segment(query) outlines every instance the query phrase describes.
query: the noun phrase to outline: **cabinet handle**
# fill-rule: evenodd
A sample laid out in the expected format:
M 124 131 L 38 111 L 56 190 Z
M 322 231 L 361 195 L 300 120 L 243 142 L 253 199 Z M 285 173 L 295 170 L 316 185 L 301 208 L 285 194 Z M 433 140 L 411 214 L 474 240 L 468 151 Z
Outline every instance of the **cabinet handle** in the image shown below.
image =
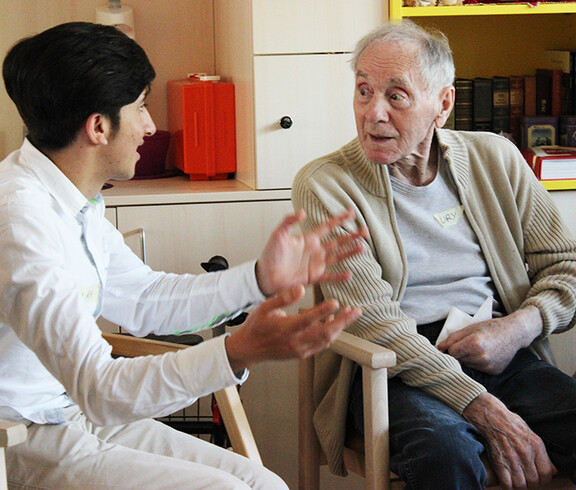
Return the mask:
M 123 235 L 125 239 L 131 236 L 138 234 L 140 237 L 140 241 L 141 247 L 142 255 L 141 259 L 145 265 L 147 263 L 146 242 L 145 230 L 143 228 L 139 228 L 132 231 L 128 232 L 124 234 Z
M 288 116 L 283 116 L 280 120 L 279 125 L 284 129 L 290 129 L 293 124 L 293 123 L 292 119 Z

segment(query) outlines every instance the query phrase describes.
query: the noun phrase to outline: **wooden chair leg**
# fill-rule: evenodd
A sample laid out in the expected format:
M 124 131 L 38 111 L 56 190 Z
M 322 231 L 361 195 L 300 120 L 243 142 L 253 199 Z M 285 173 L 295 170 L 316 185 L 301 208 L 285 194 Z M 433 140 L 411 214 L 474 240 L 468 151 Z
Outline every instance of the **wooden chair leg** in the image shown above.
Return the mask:
M 375 370 L 365 366 L 362 369 L 364 401 L 364 414 L 365 434 L 364 432 L 366 467 L 366 488 L 372 490 L 389 490 L 390 486 L 389 459 L 389 445 L 388 436 L 389 430 L 388 407 L 387 378 L 387 369 Z
M 319 466 L 320 468 L 320 448 L 313 424 L 314 403 L 311 395 L 313 391 L 314 359 L 310 358 L 305 360 L 301 360 L 298 367 L 299 373 L 299 425 L 298 451 L 299 465 L 299 490 L 318 490 L 320 481 Z

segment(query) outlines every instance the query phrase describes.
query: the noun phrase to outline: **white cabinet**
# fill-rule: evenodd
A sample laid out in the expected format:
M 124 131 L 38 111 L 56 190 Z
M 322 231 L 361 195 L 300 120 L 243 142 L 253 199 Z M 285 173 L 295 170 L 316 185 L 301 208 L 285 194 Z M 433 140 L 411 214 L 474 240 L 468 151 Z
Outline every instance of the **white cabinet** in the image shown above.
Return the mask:
M 292 206 L 289 200 L 271 201 L 203 203 L 169 205 L 117 207 L 118 229 L 125 235 L 127 244 L 141 257 L 142 253 L 142 242 L 140 234 L 133 232 L 143 229 L 147 260 L 152 269 L 176 273 L 204 273 L 199 263 L 208 261 L 214 255 L 225 256 L 231 266 L 258 257 L 270 234 L 284 216 L 292 212 Z
M 356 135 L 352 106 L 354 76 L 348 62 L 356 41 L 384 20 L 385 12 L 384 2 L 377 0 L 251 0 L 215 0 L 215 70 L 224 80 L 234 83 L 236 92 L 237 179 L 254 189 L 289 189 L 297 170 L 310 161 L 340 147 Z M 291 125 L 284 129 L 279 122 L 285 117 L 290 118 Z

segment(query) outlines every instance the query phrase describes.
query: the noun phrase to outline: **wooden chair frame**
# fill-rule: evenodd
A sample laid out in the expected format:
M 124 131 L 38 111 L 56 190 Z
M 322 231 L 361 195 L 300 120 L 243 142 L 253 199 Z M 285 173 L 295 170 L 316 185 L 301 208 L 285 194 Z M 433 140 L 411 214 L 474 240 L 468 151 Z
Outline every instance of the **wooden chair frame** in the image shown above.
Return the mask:
M 261 458 L 236 386 L 230 386 L 214 393 L 234 452 L 262 464 Z M 103 333 L 104 339 L 112 345 L 114 355 L 126 357 L 133 357 L 149 355 L 160 355 L 167 352 L 180 350 L 190 347 L 186 345 L 156 340 L 135 337 L 123 334 L 109 333 Z
M 365 488 L 371 490 L 402 488 L 404 484 L 389 468 L 389 448 L 388 441 L 389 433 L 387 381 L 388 377 L 387 370 L 395 365 L 396 359 L 393 352 L 379 345 L 344 332 L 330 347 L 332 351 L 357 363 L 362 370 L 362 378 L 364 398 L 364 415 L 365 431 L 364 435 L 356 434 L 347 438 L 344 450 L 344 462 L 347 469 L 366 478 Z M 320 486 L 320 466 L 326 464 L 326 458 L 322 451 L 313 425 L 314 405 L 314 357 L 299 361 L 299 490 L 318 490 Z M 576 489 L 575 485 L 566 477 L 560 476 L 541 489 Z M 485 461 L 489 479 L 488 488 L 500 488 L 496 475 Z

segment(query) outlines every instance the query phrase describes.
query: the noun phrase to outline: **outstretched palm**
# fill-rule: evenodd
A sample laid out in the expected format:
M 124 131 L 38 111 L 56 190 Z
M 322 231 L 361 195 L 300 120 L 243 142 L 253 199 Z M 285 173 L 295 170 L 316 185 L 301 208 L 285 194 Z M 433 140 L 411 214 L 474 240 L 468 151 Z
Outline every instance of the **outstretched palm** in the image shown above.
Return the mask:
M 350 276 L 349 272 L 330 271 L 331 266 L 340 262 L 346 258 L 357 253 L 362 249 L 361 238 L 366 236 L 365 228 L 361 228 L 357 232 L 334 238 L 328 238 L 334 228 L 354 218 L 354 213 L 349 211 L 331 219 L 325 223 L 310 231 L 302 234 L 293 234 L 293 227 L 305 219 L 305 212 L 301 210 L 296 213 L 285 218 L 272 234 L 258 262 L 256 271 L 259 285 L 263 293 L 269 295 L 299 284 L 307 285 L 322 281 L 335 281 L 346 280 Z

